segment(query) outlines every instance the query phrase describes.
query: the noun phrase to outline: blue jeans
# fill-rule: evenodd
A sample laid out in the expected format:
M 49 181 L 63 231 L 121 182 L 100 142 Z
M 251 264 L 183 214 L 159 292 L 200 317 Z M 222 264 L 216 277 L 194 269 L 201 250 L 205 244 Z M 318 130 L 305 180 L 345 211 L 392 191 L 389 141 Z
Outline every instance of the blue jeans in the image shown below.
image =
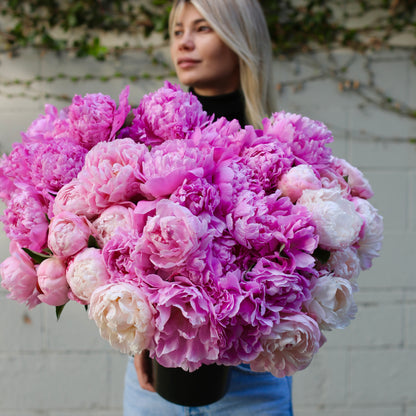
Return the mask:
M 253 372 L 245 366 L 232 367 L 230 388 L 226 396 L 211 405 L 196 407 L 186 407 L 170 403 L 157 394 L 143 390 L 139 385 L 132 358 L 129 358 L 125 376 L 124 397 L 124 416 L 246 416 L 293 416 L 291 393 L 292 377 L 277 378 L 269 373 L 261 373 Z

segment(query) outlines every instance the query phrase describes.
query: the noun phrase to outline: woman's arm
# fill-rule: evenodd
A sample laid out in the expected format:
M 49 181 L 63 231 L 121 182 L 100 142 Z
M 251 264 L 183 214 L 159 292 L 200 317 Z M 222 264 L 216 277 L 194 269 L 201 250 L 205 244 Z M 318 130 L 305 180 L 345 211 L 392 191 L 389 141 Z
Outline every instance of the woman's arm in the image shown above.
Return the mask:
M 152 392 L 155 392 L 152 382 L 153 382 L 152 366 L 152 362 L 149 356 L 148 351 L 144 350 L 139 354 L 134 356 L 134 364 L 140 386 L 145 390 Z

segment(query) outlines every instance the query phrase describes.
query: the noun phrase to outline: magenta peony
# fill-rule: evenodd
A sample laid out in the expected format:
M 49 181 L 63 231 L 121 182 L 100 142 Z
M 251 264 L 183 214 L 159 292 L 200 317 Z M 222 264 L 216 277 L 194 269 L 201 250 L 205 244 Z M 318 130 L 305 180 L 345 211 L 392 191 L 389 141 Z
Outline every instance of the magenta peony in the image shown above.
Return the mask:
M 122 130 L 121 137 L 130 137 L 147 145 L 155 146 L 166 140 L 179 139 L 184 139 L 198 127 L 203 126 L 209 119 L 206 113 L 202 110 L 202 106 L 195 96 L 189 93 L 183 92 L 179 86 L 165 82 L 164 86 L 158 90 L 143 97 L 137 109 L 133 110 L 134 115 L 134 119 L 131 126 Z
M 116 104 L 111 97 L 101 94 L 88 94 L 84 97 L 77 95 L 74 96 L 72 103 L 67 110 L 68 124 L 69 122 L 68 132 L 69 136 L 76 140 L 76 142 L 89 150 L 98 143 L 104 141 L 110 141 L 114 139 L 118 130 L 120 130 L 130 110 L 130 106 L 128 103 L 129 88 L 127 86 L 121 93 L 119 98 L 120 104 L 118 110 Z

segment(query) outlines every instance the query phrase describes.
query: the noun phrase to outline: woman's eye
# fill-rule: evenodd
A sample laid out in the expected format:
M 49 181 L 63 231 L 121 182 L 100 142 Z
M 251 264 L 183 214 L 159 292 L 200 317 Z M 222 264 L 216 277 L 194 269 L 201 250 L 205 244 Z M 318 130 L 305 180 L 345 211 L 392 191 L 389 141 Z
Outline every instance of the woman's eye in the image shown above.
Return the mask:
M 199 26 L 197 30 L 199 31 L 197 32 L 208 32 L 212 31 L 212 30 L 210 26 L 202 25 L 204 26 Z
M 175 30 L 173 33 L 174 37 L 178 37 L 182 35 L 183 32 L 180 30 Z

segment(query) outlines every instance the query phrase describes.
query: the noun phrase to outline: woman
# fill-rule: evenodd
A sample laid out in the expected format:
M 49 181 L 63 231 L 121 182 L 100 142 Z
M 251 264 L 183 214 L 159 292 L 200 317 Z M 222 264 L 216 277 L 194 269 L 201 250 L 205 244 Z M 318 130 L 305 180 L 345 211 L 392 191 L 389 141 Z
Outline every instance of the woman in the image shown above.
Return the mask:
M 260 128 L 262 119 L 272 111 L 271 48 L 269 35 L 262 10 L 257 0 L 175 0 L 170 17 L 171 57 L 180 82 L 188 87 L 198 97 L 207 113 L 214 114 L 216 118 L 239 119 L 241 126 L 248 123 Z M 144 353 L 129 360 L 126 377 L 124 404 L 124 416 L 179 415 L 183 414 L 224 416 L 229 415 L 245 416 L 255 413 L 259 415 L 292 416 L 291 393 L 291 377 L 279 379 L 268 373 L 256 373 L 251 371 L 247 365 L 241 365 L 232 369 L 230 390 L 224 398 L 213 404 L 189 409 L 167 402 L 155 393 L 151 381 L 150 361 Z

